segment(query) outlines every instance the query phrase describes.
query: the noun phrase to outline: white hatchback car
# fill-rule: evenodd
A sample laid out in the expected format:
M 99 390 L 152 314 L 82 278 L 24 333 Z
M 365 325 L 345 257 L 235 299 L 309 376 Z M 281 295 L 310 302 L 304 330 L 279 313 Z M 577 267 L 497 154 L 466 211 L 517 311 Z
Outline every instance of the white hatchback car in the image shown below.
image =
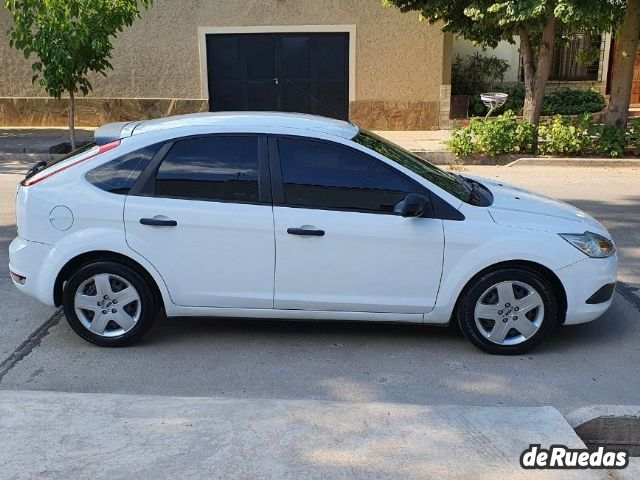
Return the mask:
M 224 113 L 187 115 L 151 121 L 110 124 L 96 130 L 94 143 L 60 161 L 34 166 L 17 189 L 18 236 L 10 246 L 10 273 L 18 289 L 49 305 L 63 305 L 68 322 L 82 338 L 102 346 L 121 346 L 142 338 L 160 312 L 170 316 L 196 316 L 346 320 L 443 324 L 455 322 L 472 343 L 490 353 L 519 354 L 538 343 L 559 324 L 587 323 L 603 314 L 612 302 L 618 262 L 611 236 L 597 220 L 569 205 L 507 184 L 445 172 L 411 153 L 349 123 L 310 115 L 275 113 Z

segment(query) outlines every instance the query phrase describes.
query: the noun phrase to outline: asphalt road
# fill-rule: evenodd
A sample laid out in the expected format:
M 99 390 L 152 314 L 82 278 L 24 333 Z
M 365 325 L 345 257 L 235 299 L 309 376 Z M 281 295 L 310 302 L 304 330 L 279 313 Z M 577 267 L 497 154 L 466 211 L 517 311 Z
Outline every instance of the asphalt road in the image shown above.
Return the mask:
M 52 311 L 15 292 L 4 272 L 0 270 L 0 345 L 3 355 L 14 352 L 14 360 L 0 366 L 0 388 L 193 396 L 208 395 L 227 397 L 296 399 L 322 399 L 346 401 L 388 401 L 413 404 L 510 405 L 552 405 L 564 412 L 589 404 L 637 404 L 640 397 L 640 294 L 632 290 L 640 284 L 640 170 L 631 168 L 473 167 L 469 172 L 527 186 L 575 204 L 596 216 L 611 230 L 618 245 L 621 262 L 620 282 L 611 311 L 594 323 L 560 329 L 557 334 L 529 355 L 518 357 L 494 357 L 478 351 L 451 329 L 432 327 L 367 324 L 283 322 L 259 320 L 196 319 L 172 319 L 157 323 L 142 344 L 122 349 L 101 349 L 80 340 L 61 318 L 32 338 L 28 335 L 45 322 Z M 18 166 L 0 172 L 0 260 L 6 265 L 6 247 L 13 234 L 13 199 Z

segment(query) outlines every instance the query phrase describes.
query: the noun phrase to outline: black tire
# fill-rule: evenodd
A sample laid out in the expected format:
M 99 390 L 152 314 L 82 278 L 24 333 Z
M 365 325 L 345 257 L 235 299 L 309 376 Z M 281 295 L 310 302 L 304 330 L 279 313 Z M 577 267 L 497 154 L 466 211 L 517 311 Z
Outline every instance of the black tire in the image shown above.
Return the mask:
M 132 344 L 141 339 L 148 331 L 152 325 L 158 313 L 158 305 L 152 290 L 150 286 L 141 275 L 131 268 L 120 263 L 109 261 L 100 261 L 93 263 L 87 264 L 78 269 L 69 279 L 64 286 L 63 295 L 63 308 L 68 322 L 72 329 L 81 337 L 87 341 L 103 347 L 120 347 Z M 116 275 L 127 281 L 136 289 L 140 299 L 140 317 L 131 329 L 120 335 L 108 337 L 94 333 L 85 326 L 76 313 L 74 303 L 75 294 L 79 287 L 87 280 L 98 274 L 109 274 Z
M 469 284 L 459 299 L 457 311 L 457 323 L 464 336 L 480 349 L 491 354 L 506 355 L 519 355 L 529 351 L 537 345 L 554 330 L 558 323 L 559 310 L 557 297 L 549 282 L 542 276 L 534 270 L 518 267 L 511 267 L 484 274 Z M 508 281 L 522 282 L 532 287 L 541 297 L 544 308 L 542 322 L 535 333 L 529 338 L 515 345 L 506 345 L 495 343 L 484 336 L 476 324 L 475 317 L 475 307 L 481 296 L 490 288 L 499 283 Z M 518 332 L 510 331 L 513 336 Z

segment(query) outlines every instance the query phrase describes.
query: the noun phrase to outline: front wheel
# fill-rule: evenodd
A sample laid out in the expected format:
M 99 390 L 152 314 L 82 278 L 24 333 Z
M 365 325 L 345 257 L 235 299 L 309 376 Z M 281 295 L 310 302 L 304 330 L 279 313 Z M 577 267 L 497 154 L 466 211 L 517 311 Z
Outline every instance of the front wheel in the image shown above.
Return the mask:
M 548 281 L 535 271 L 522 268 L 509 268 L 485 274 L 473 282 L 466 290 L 460 300 L 457 314 L 459 327 L 467 338 L 475 345 L 486 352 L 494 354 L 516 355 L 524 353 L 540 343 L 554 328 L 557 323 L 558 305 L 556 296 Z
M 137 272 L 125 265 L 113 262 L 96 262 L 84 266 L 75 272 L 64 286 L 63 297 L 63 307 L 68 322 L 75 332 L 84 339 L 100 346 L 117 347 L 128 345 L 140 339 L 150 328 L 156 316 L 158 309 L 150 286 Z

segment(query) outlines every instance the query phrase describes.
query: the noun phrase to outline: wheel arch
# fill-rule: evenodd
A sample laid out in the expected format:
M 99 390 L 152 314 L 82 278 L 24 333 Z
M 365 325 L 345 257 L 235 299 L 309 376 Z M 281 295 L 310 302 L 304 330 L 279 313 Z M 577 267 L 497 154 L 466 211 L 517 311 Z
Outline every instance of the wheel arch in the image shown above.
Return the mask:
M 567 295 L 564 286 L 556 274 L 549 268 L 539 263 L 526 260 L 510 260 L 493 264 L 484 268 L 471 277 L 460 291 L 457 297 L 453 311 L 453 315 L 457 315 L 459 304 L 461 299 L 474 282 L 479 278 L 491 272 L 507 268 L 520 268 L 532 271 L 544 277 L 550 284 L 559 302 L 558 309 L 559 314 L 558 323 L 562 324 L 565 320 L 567 309 Z
M 149 285 L 159 306 L 164 309 L 164 298 L 156 281 L 146 268 L 138 262 L 125 255 L 111 251 L 103 250 L 85 252 L 76 256 L 67 262 L 59 272 L 54 283 L 54 304 L 59 307 L 62 303 L 64 282 L 70 278 L 73 273 L 86 264 L 102 261 L 110 261 L 123 264 L 131 268 L 144 278 Z

